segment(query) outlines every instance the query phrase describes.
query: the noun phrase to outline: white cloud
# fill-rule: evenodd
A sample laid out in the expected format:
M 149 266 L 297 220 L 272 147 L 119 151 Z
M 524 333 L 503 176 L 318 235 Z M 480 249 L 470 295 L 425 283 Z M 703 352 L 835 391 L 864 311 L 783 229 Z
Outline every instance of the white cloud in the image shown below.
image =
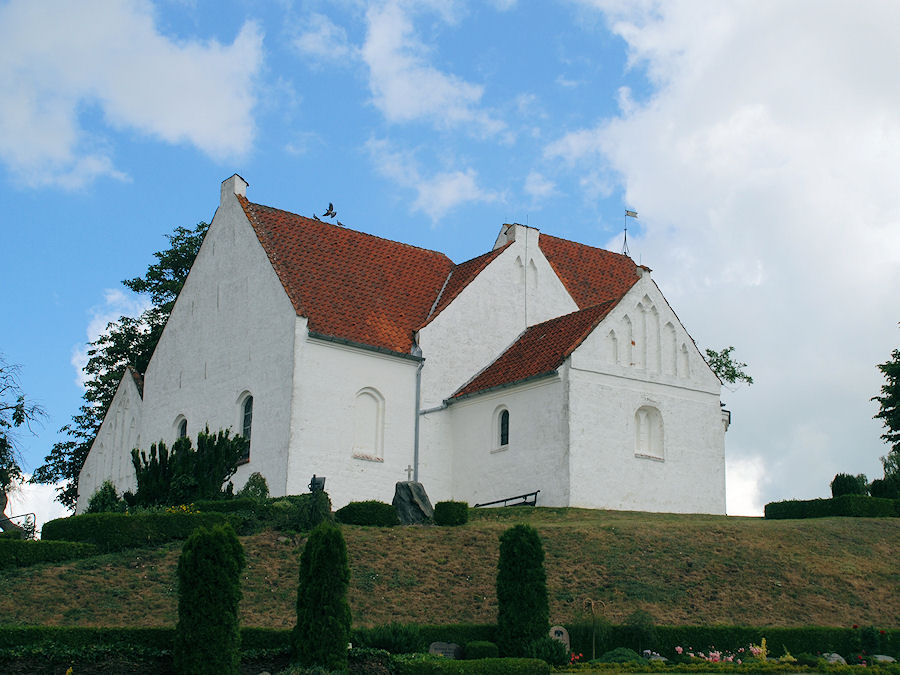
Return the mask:
M 122 316 L 128 316 L 137 317 L 153 305 L 146 297 L 116 289 L 107 289 L 104 294 L 104 301 L 102 305 L 93 306 L 90 310 L 91 317 L 86 330 L 86 342 L 90 343 L 95 341 L 106 332 L 109 324 L 116 321 Z M 88 344 L 73 346 L 70 362 L 76 371 L 76 383 L 83 388 L 87 377 L 83 371 L 88 361 Z
M 45 522 L 70 515 L 70 511 L 55 500 L 59 484 L 41 484 L 35 485 L 23 482 L 15 487 L 8 495 L 9 499 L 6 514 L 10 516 L 24 515 L 31 513 L 35 514 L 35 529 L 40 532 Z M 14 521 L 18 524 L 23 524 L 23 519 L 15 517 Z M 27 473 L 24 477 L 25 482 L 31 477 Z
M 372 92 L 374 104 L 390 122 L 401 123 L 425 120 L 439 128 L 457 128 L 463 126 L 469 131 L 484 136 L 499 134 L 506 125 L 481 107 L 483 86 L 470 83 L 455 75 L 441 71 L 429 63 L 430 49 L 417 37 L 411 16 L 412 10 L 399 0 L 371 6 L 367 13 L 368 31 L 360 53 L 370 72 L 369 86 Z M 452 21 L 455 15 L 443 12 L 444 21 Z
M 526 178 L 524 185 L 524 192 L 531 197 L 533 202 L 538 202 L 555 195 L 558 193 L 556 185 L 552 180 L 548 179 L 539 172 L 535 171 L 531 171 Z
M 727 435 L 730 462 L 759 457 L 767 469 L 762 499 L 824 496 L 835 472 L 879 474 L 878 456 L 884 452 L 870 399 L 881 385 L 875 364 L 884 361 L 898 341 L 896 289 L 900 287 L 900 193 L 896 189 L 896 168 L 900 163 L 900 90 L 893 86 L 900 47 L 891 33 L 900 20 L 900 6 L 891 4 L 831 4 L 751 1 L 713 4 L 682 1 L 659 3 L 592 2 L 629 46 L 631 67 L 644 69 L 654 87 L 648 99 L 636 103 L 628 91 L 620 92 L 620 115 L 591 127 L 573 130 L 546 146 L 545 153 L 582 175 L 618 176 L 625 188 L 625 202 L 640 211 L 642 232 L 629 242 L 633 256 L 647 264 L 698 343 L 719 348 L 733 343 L 757 380 L 747 391 L 726 396 L 737 420 Z
M 422 175 L 414 154 L 395 149 L 388 141 L 372 139 L 366 143 L 366 149 L 379 172 L 403 187 L 416 190 L 417 196 L 411 204 L 410 211 L 426 213 L 434 223 L 459 205 L 477 202 L 492 202 L 498 199 L 498 194 L 479 187 L 477 183 L 477 174 L 474 169 L 454 170 L 439 172 L 429 176 Z
M 294 45 L 300 53 L 318 60 L 329 61 L 342 61 L 354 55 L 355 50 L 348 41 L 348 37 L 345 29 L 335 24 L 325 15 L 313 13 L 303 21 L 305 29 L 294 41 Z
M 238 157 L 249 151 L 254 134 L 252 111 L 255 101 L 253 82 L 262 62 L 262 35 L 254 23 L 246 23 L 230 46 L 213 41 L 174 41 L 160 34 L 156 26 L 151 5 L 146 2 L 116 3 L 88 0 L 82 2 L 14 0 L 0 7 L 0 91 L 0 159 L 22 183 L 34 186 L 56 184 L 66 188 L 79 188 L 99 176 L 125 177 L 114 165 L 111 148 L 106 147 L 101 133 L 110 129 L 135 132 L 170 143 L 189 143 L 215 159 Z M 103 120 L 99 128 L 88 128 L 88 119 L 95 110 Z
M 762 458 L 755 456 L 728 459 L 726 470 L 726 492 L 727 498 L 726 511 L 729 516 L 762 516 L 764 504 L 761 492 L 761 484 L 765 476 L 765 466 Z

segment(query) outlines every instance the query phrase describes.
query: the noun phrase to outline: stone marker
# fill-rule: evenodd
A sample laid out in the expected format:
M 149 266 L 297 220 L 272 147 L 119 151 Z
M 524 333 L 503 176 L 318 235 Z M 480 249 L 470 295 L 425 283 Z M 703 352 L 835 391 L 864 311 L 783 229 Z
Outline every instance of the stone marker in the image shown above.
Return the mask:
M 434 642 L 429 645 L 429 654 L 442 656 L 451 659 L 461 659 L 463 655 L 463 649 L 459 644 L 453 643 L 441 642 Z
M 823 653 L 822 656 L 828 663 L 846 665 L 846 660 L 840 655 L 836 653 Z
M 551 627 L 549 631 L 549 637 L 559 641 L 566 647 L 567 651 L 571 651 L 569 634 L 566 628 L 559 625 Z
M 872 660 L 877 663 L 895 663 L 896 659 L 888 655 L 874 654 L 872 656 Z
M 413 481 L 396 482 L 395 493 L 392 503 L 396 509 L 398 517 L 401 523 L 406 525 L 413 524 L 425 524 L 433 522 L 433 507 L 421 483 Z

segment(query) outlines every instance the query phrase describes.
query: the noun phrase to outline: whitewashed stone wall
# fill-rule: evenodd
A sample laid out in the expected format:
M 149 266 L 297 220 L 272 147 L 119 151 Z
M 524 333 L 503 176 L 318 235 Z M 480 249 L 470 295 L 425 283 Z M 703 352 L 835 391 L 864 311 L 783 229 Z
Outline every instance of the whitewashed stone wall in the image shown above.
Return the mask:
M 83 513 L 86 509 L 90 498 L 105 480 L 111 480 L 119 493 L 136 488 L 135 475 L 131 459 L 131 449 L 141 445 L 142 408 L 141 395 L 130 371 L 126 371 L 118 386 L 108 411 L 79 475 L 76 513 Z
M 572 355 L 568 374 L 571 469 L 571 505 L 582 507 L 673 512 L 725 513 L 724 425 L 720 408 L 720 383 L 646 272 L 618 305 Z M 663 426 L 658 445 L 651 439 L 658 431 L 641 427 L 642 419 L 649 427 L 653 425 L 645 413 L 657 411 Z

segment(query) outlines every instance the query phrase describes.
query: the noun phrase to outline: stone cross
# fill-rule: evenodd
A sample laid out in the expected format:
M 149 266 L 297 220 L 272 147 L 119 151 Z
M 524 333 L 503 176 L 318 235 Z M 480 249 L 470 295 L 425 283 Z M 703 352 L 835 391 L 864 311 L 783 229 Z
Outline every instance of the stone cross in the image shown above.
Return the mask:
M 411 482 L 412 476 L 412 474 L 414 470 L 412 466 L 408 464 L 408 465 L 405 470 L 406 470 L 407 474 L 407 480 Z

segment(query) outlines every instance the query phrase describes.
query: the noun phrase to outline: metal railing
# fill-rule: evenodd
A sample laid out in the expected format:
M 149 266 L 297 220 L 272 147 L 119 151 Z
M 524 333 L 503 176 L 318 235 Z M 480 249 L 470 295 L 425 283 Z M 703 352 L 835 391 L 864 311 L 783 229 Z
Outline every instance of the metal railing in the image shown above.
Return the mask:
M 490 506 L 500 504 L 505 507 L 508 506 L 518 506 L 523 505 L 536 506 L 537 496 L 541 490 L 536 490 L 536 491 L 517 496 L 507 498 L 479 504 L 475 504 L 474 508 Z

